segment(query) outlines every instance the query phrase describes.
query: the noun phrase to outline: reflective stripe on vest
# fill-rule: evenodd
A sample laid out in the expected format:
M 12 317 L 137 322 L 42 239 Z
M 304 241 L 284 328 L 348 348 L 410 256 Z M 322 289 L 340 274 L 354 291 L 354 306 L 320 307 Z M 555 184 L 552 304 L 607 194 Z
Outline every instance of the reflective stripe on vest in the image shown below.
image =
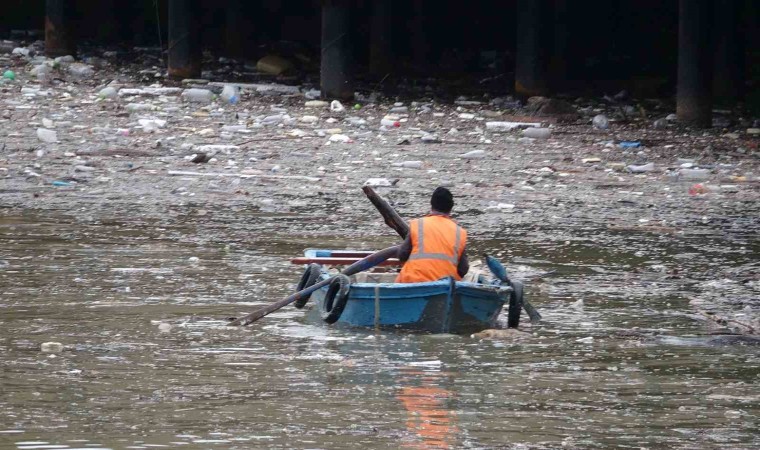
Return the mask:
M 418 252 L 410 255 L 409 260 L 429 259 L 446 261 L 451 263 L 455 266 L 457 266 L 459 261 L 461 241 L 461 227 L 457 225 L 456 230 L 454 250 L 454 255 L 452 256 L 442 253 L 429 253 L 424 251 L 424 230 L 423 219 L 417 220 L 418 226 Z

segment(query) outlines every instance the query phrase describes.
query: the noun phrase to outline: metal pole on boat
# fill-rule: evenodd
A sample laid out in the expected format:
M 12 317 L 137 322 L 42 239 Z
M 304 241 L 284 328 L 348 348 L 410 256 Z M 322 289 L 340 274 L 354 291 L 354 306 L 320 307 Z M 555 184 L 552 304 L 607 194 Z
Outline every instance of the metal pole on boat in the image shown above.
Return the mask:
M 375 306 L 375 315 L 374 320 L 375 330 L 379 332 L 380 326 L 380 287 L 377 283 L 374 288 Z

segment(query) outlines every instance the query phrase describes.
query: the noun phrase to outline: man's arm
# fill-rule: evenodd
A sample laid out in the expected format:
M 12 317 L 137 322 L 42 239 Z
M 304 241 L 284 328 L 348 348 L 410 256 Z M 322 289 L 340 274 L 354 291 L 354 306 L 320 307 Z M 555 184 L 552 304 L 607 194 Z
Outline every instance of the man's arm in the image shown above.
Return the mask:
M 467 273 L 469 270 L 469 264 L 465 249 L 462 253 L 461 257 L 459 259 L 457 268 L 457 272 L 460 277 L 464 277 Z
M 412 234 L 408 235 L 400 246 L 397 256 L 399 260 L 403 263 L 407 262 L 412 250 L 411 235 Z

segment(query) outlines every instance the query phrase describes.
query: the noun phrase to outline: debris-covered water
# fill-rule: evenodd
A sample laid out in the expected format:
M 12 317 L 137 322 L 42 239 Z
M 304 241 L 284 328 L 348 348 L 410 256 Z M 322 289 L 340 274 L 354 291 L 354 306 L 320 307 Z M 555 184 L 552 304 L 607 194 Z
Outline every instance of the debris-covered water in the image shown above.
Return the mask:
M 59 448 L 358 448 L 612 448 L 756 448 L 760 442 L 758 430 L 760 347 L 711 340 L 703 324 L 690 318 L 688 302 L 680 292 L 650 273 L 630 274 L 647 266 L 640 256 L 622 250 L 610 259 L 604 251 L 571 244 L 552 252 L 502 239 L 473 243 L 473 253 L 487 249 L 508 257 L 514 276 L 527 276 L 553 269 L 557 273 L 529 284 L 529 296 L 542 313 L 545 321 L 524 330 L 529 334 L 508 340 L 363 331 L 330 327 L 306 319 L 303 313 L 290 306 L 245 329 L 225 327 L 225 319 L 287 295 L 300 270 L 286 262 L 303 248 L 339 239 L 326 236 L 275 239 L 267 249 L 220 245 L 217 239 L 203 239 L 214 225 L 210 220 L 194 225 L 185 220 L 130 221 L 27 215 L 0 218 L 0 287 L 0 365 L 2 369 L 0 447 L 24 449 Z M 387 235 L 365 236 L 365 248 L 379 248 L 394 239 Z M 41 344 L 54 341 L 65 345 L 61 353 L 41 353 Z M 275 213 L 258 217 L 264 223 L 281 220 Z M 264 238 L 250 225 L 251 241 Z
M 86 66 L 69 56 L 54 61 L 41 55 L 42 43 L 1 43 L 0 66 L 11 71 L 0 82 L 0 448 L 358 448 L 758 448 L 760 353 L 755 336 L 760 325 L 760 245 L 759 120 L 736 111 L 716 113 L 716 129 L 694 131 L 680 126 L 669 102 L 618 95 L 601 99 L 533 99 L 526 106 L 509 97 L 467 96 L 439 90 L 433 80 L 407 84 L 409 98 L 384 98 L 376 92 L 360 92 L 355 105 L 319 101 L 312 85 L 283 85 L 262 74 L 240 89 L 223 86 L 246 64 L 229 59 L 209 60 L 208 80 L 165 80 L 159 50 L 110 51 L 83 48 Z M 358 188 L 368 181 L 406 218 L 425 214 L 431 190 L 442 184 L 454 191 L 456 219 L 470 232 L 469 258 L 488 252 L 506 262 L 513 278 L 527 279 L 527 294 L 545 320 L 505 339 L 382 333 L 327 327 L 290 306 L 243 330 L 227 327 L 225 321 L 290 294 L 301 271 L 287 262 L 308 247 L 381 249 L 397 241 Z M 560 117 L 538 114 L 552 108 Z

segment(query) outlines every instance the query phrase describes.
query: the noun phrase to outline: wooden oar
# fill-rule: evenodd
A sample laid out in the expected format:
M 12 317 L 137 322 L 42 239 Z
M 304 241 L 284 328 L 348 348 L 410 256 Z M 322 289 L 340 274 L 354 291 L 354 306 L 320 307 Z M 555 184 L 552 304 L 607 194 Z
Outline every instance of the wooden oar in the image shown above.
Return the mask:
M 395 230 L 402 238 L 406 238 L 409 232 L 409 226 L 388 202 L 380 196 L 369 186 L 362 187 L 365 194 L 384 218 L 387 225 Z M 540 320 L 541 316 L 529 301 L 523 299 L 523 307 L 528 314 L 532 321 Z M 504 268 L 504 273 L 506 277 L 506 271 Z
M 295 293 L 284 299 L 269 305 L 240 318 L 236 319 L 229 323 L 230 326 L 243 326 L 248 325 L 285 306 L 303 297 L 311 294 L 321 288 L 330 284 L 336 277 L 331 277 L 301 291 Z M 393 246 L 374 253 L 356 262 L 345 269 L 341 273 L 348 276 L 370 269 L 398 254 L 399 246 Z
M 368 198 L 384 218 L 385 223 L 399 234 L 402 239 L 405 239 L 409 232 L 409 226 L 388 202 L 380 196 L 369 186 L 363 186 L 363 191 Z
M 313 258 L 305 257 L 292 258 L 290 263 L 297 265 L 305 265 L 313 263 L 324 265 L 336 266 L 339 265 L 349 265 L 359 261 L 360 257 L 317 257 Z M 377 265 L 379 266 L 402 266 L 401 262 L 395 258 L 389 258 L 389 259 Z

